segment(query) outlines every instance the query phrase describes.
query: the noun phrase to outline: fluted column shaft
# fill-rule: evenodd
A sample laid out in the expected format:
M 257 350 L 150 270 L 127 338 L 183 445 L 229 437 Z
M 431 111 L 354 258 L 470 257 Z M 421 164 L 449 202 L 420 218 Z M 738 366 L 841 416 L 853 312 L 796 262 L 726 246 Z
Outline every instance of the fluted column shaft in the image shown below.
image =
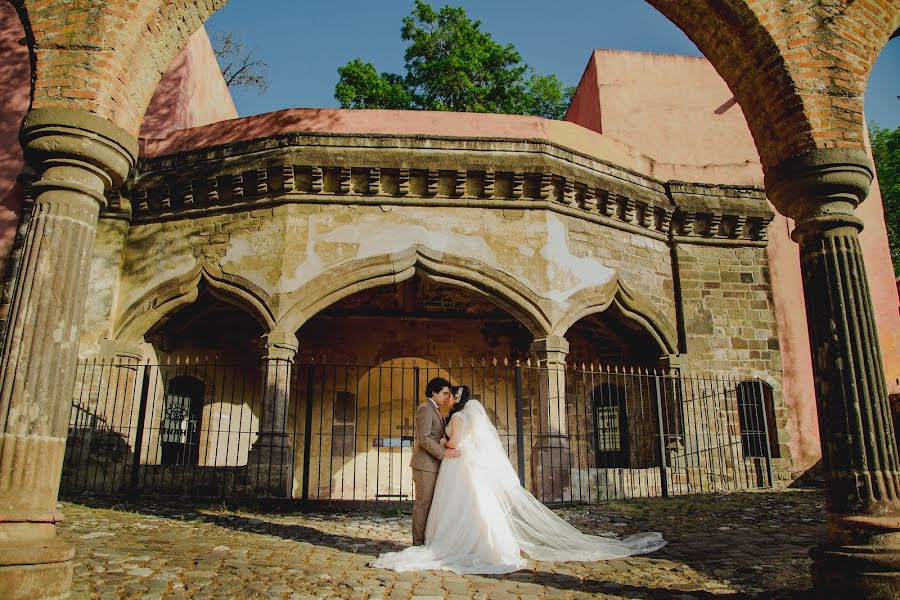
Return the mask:
M 897 452 L 868 281 L 858 235 L 863 223 L 852 212 L 866 194 L 873 174 L 865 154 L 833 149 L 815 151 L 789 160 L 767 174 L 767 191 L 780 211 L 797 220 L 792 236 L 799 244 L 817 404 L 823 465 L 826 475 L 827 540 L 812 551 L 814 584 L 819 598 L 900 599 L 900 476 Z
M 23 124 L 22 143 L 26 158 L 40 176 L 33 187 L 36 200 L 24 248 L 22 265 L 11 302 L 7 336 L 0 366 L 0 598 L 36 598 L 64 594 L 70 584 L 72 547 L 55 538 L 55 523 L 62 519 L 56 505 L 74 382 L 74 372 L 83 315 L 91 255 L 99 212 L 107 188 L 122 181 L 133 162 L 137 141 L 105 120 L 76 110 L 31 111 Z
M 802 237 L 800 244 L 802 272 L 813 357 L 820 426 L 823 456 L 828 473 L 827 505 L 829 513 L 876 515 L 897 511 L 899 485 L 897 452 L 887 396 L 886 385 L 866 273 L 857 230 L 853 227 L 840 227 Z

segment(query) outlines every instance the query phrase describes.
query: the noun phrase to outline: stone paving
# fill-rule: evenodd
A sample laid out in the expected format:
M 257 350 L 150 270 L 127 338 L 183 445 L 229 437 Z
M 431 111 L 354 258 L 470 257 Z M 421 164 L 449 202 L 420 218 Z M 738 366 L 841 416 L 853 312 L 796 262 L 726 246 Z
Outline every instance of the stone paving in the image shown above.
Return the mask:
M 808 548 L 824 535 L 824 498 L 817 489 L 619 501 L 599 506 L 560 509 L 558 513 L 585 532 L 623 536 L 642 531 L 661 531 L 670 544 L 654 554 L 605 562 L 552 563 L 530 562 L 527 570 L 504 576 L 463 576 L 442 572 L 396 573 L 366 566 L 377 553 L 404 548 L 409 540 L 410 516 L 397 514 L 257 513 L 232 509 L 143 503 L 139 504 L 59 503 L 68 519 L 60 526 L 60 536 L 76 544 L 74 598 L 135 599 L 281 598 L 295 600 L 317 598 L 380 599 L 434 598 L 527 599 L 583 598 L 696 600 L 753 598 L 778 599 L 807 598 L 810 584 Z

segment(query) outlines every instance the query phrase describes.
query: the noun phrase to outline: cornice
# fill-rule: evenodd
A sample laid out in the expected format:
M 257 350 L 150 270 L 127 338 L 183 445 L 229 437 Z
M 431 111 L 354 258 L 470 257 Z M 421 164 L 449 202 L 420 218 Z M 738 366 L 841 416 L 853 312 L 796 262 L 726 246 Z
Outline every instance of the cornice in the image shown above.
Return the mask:
M 285 134 L 275 137 L 204 148 L 177 154 L 141 159 L 129 191 L 133 224 L 199 217 L 203 215 L 289 203 L 360 205 L 393 205 L 548 210 L 664 241 L 726 245 L 766 245 L 766 226 L 772 217 L 761 188 L 660 181 L 543 140 L 454 138 L 411 136 Z M 122 215 L 128 199 L 113 204 Z

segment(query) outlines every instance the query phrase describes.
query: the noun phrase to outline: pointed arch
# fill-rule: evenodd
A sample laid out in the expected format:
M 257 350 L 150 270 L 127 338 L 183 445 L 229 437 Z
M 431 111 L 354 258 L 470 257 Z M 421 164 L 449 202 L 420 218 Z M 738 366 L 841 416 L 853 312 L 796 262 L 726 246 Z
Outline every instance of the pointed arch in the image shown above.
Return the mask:
M 211 265 L 204 264 L 197 266 L 190 271 L 154 287 L 126 309 L 119 320 L 113 338 L 126 341 L 137 341 L 143 338 L 144 334 L 167 315 L 186 305 L 193 303 L 198 297 L 201 285 L 205 285 L 211 294 L 218 299 L 233 305 L 247 312 L 267 331 L 271 331 L 276 324 L 270 296 L 263 290 L 244 278 L 226 273 Z
M 437 283 L 463 288 L 486 297 L 518 320 L 538 338 L 548 334 L 551 322 L 548 313 L 551 303 L 514 278 L 475 259 L 435 251 L 421 245 L 414 245 L 405 251 L 352 261 L 322 273 L 308 282 L 292 295 L 295 299 L 292 305 L 277 322 L 277 326 L 288 331 L 296 331 L 307 321 L 323 309 L 354 293 L 379 286 L 397 284 L 418 274 Z
M 557 320 L 553 327 L 553 334 L 564 336 L 569 329 L 582 318 L 605 311 L 611 306 L 615 306 L 623 315 L 641 325 L 659 346 L 660 355 L 676 354 L 678 350 L 676 329 L 669 318 L 660 310 L 628 287 L 617 274 L 614 279 L 602 286 L 582 291 L 572 296 L 570 300 L 572 307 Z

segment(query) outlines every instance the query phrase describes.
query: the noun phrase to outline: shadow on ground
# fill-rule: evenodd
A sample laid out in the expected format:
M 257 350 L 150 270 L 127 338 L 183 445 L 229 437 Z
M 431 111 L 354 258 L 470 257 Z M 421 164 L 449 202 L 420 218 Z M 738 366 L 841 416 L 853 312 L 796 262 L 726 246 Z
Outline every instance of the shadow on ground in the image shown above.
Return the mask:
M 613 532 L 621 537 L 643 531 L 660 531 L 670 544 L 653 554 L 587 568 L 559 569 L 547 563 L 537 563 L 535 570 L 503 576 L 474 577 L 485 582 L 493 580 L 527 583 L 560 590 L 585 592 L 630 598 L 700 600 L 758 598 L 766 600 L 808 600 L 811 583 L 809 549 L 824 537 L 824 500 L 820 490 L 789 490 L 777 492 L 736 493 L 612 502 L 601 505 L 564 508 L 557 511 L 580 530 L 594 534 Z M 328 532 L 329 527 L 318 528 L 289 522 L 292 516 L 312 517 L 327 524 L 332 515 L 325 513 L 248 513 L 217 506 L 150 501 L 121 503 L 81 499 L 79 504 L 183 521 L 198 521 L 237 531 L 271 536 L 371 556 L 404 548 L 406 544 L 349 533 Z M 354 522 L 392 517 L 356 512 L 349 518 Z M 717 587 L 703 590 L 704 582 L 713 582 Z M 658 576 L 644 577 L 641 572 L 655 572 Z M 582 578 L 565 572 L 583 572 Z

